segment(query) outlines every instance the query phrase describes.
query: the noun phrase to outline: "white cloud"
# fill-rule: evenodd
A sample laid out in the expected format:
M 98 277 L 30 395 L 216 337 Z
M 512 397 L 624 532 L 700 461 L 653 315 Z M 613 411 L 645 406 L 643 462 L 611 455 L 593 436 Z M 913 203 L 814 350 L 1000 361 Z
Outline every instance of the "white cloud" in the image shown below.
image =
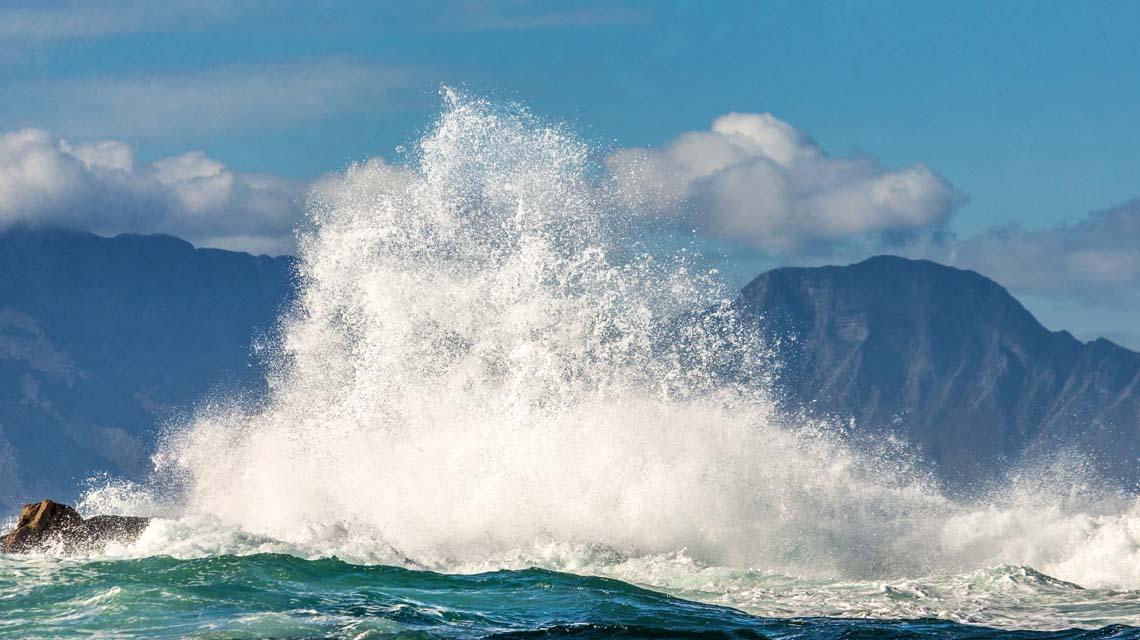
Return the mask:
M 167 233 L 183 237 L 199 245 L 272 253 L 285 253 L 294 249 L 293 229 L 302 216 L 303 185 L 276 177 L 235 173 L 197 150 L 139 166 L 129 145 L 116 141 L 74 144 L 59 139 L 42 130 L 31 129 L 0 134 L 0 228 L 20 223 L 72 226 L 107 234 L 122 232 Z
M 246 130 L 271 128 L 348 112 L 379 111 L 391 105 L 399 91 L 423 85 L 423 72 L 409 68 L 371 64 L 345 57 L 331 57 L 255 65 L 232 65 L 204 70 L 156 75 L 86 77 L 26 82 L 8 87 L 20 100 L 0 104 L 0 112 L 9 120 L 46 127 L 66 135 L 114 135 L 133 139 L 175 137 L 237 129 Z
M 1070 298 L 1112 300 L 1116 303 L 1140 303 L 1140 200 L 1134 200 L 1111 208 L 1091 213 L 1074 224 L 1033 230 L 1016 227 L 999 228 L 962 239 L 951 239 L 941 244 L 926 245 L 910 248 L 910 254 L 976 270 L 1017 291 L 1050 296 L 1061 296 Z
M 872 157 L 833 157 L 791 125 L 768 114 L 729 114 L 716 119 L 709 131 L 683 133 L 662 150 L 628 149 L 616 151 L 606 162 L 627 204 L 673 217 L 712 236 L 749 244 L 771 252 L 785 253 L 820 243 L 840 242 L 873 233 L 922 230 L 942 225 L 964 199 L 947 181 L 922 163 L 892 171 Z
M 134 156 L 133 149 L 125 143 L 109 140 L 83 144 L 73 145 L 61 140 L 59 144 L 62 151 L 79 159 L 88 169 L 103 168 L 130 171 L 134 163 Z

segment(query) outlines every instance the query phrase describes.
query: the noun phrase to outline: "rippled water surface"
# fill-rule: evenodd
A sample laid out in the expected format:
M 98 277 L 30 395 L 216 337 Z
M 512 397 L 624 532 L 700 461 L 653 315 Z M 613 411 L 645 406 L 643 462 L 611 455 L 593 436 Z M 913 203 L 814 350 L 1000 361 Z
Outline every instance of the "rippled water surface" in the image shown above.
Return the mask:
M 759 618 L 731 608 L 687 601 L 614 580 L 534 569 L 463 575 L 449 575 L 383 566 L 352 565 L 334 559 L 306 560 L 279 553 L 247 556 L 221 556 L 184 560 L 162 557 L 121 560 L 4 559 L 0 566 L 0 634 L 11 638 L 52 637 L 240 638 L 527 637 L 878 638 L 977 638 L 990 637 L 1123 638 L 1140 637 L 1138 628 L 1109 625 L 1098 630 L 1037 632 L 1000 630 L 933 619 L 891 620 L 842 619 L 819 617 Z

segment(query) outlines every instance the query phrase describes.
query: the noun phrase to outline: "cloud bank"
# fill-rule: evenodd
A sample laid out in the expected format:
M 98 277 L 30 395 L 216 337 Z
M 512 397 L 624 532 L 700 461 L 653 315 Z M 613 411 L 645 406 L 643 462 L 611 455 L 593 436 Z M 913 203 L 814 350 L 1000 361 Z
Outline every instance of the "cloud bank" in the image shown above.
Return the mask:
M 136 163 L 133 149 L 125 143 L 111 140 L 75 145 L 34 128 L 0 135 L 0 229 L 19 223 L 75 227 L 104 234 L 124 232 L 166 233 L 182 237 L 200 245 L 277 254 L 290 252 L 294 247 L 293 229 L 302 217 L 304 185 L 273 176 L 235 173 L 198 150 L 144 164 Z
M 769 253 L 786 254 L 821 244 L 841 242 L 874 233 L 905 233 L 937 227 L 945 223 L 965 198 L 943 178 L 922 163 L 892 171 L 872 156 L 834 157 L 797 129 L 771 115 L 731 113 L 717 118 L 708 131 L 686 132 L 661 149 L 620 149 L 605 161 L 628 205 L 667 217 L 712 236 L 750 244 Z
M 661 149 L 618 149 L 606 157 L 609 178 L 627 205 L 656 220 L 743 248 L 772 265 L 856 261 L 872 253 L 889 252 L 973 269 L 1024 295 L 1140 309 L 1140 199 L 1090 214 L 1072 224 L 1042 229 L 1003 227 L 959 239 L 944 229 L 964 197 L 942 177 L 922 164 L 891 170 L 872 157 L 834 157 L 792 126 L 768 114 L 730 114 L 717 119 L 709 130 L 682 134 Z M 63 225 L 108 234 L 127 232 L 175 234 L 199 245 L 277 254 L 295 251 L 294 229 L 303 219 L 307 189 L 319 200 L 330 192 L 322 187 L 333 183 L 388 184 L 374 173 L 398 180 L 406 169 L 376 158 L 344 173 L 324 176 L 311 185 L 272 176 L 236 172 L 197 150 L 140 164 L 130 144 L 114 140 L 77 144 L 35 128 L 0 135 L 0 229 L 18 223 Z
M 1072 224 L 1041 229 L 1002 227 L 959 238 L 948 232 L 947 224 L 966 197 L 925 163 L 893 169 L 871 156 L 839 157 L 831 155 L 803 132 L 771 115 L 730 113 L 715 119 L 709 130 L 683 133 L 660 149 L 619 149 L 608 156 L 605 163 L 626 205 L 715 241 L 728 241 L 738 257 L 747 252 L 772 265 L 855 262 L 875 253 L 895 253 L 975 270 L 1018 292 L 1052 300 L 1140 308 L 1140 199 L 1092 213 Z
M 995 229 L 962 239 L 949 239 L 943 243 L 913 247 L 906 253 L 978 271 L 1015 290 L 1054 297 L 1061 296 L 1081 300 L 1110 299 L 1140 303 L 1140 200 L 1133 200 L 1108 209 L 1092 212 L 1074 224 L 1034 230 L 1013 226 Z

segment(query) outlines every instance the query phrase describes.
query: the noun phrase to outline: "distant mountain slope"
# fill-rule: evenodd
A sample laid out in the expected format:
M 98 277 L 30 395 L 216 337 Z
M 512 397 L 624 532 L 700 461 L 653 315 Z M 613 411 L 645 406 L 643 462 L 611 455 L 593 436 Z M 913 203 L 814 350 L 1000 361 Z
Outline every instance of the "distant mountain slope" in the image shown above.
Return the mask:
M 109 238 L 71 231 L 18 228 L 0 233 L 0 504 L 11 504 L 35 495 L 70 499 L 80 481 L 99 471 L 132 477 L 144 471 L 150 447 L 160 422 L 174 412 L 186 410 L 212 390 L 233 389 L 257 384 L 263 377 L 250 351 L 253 334 L 272 329 L 278 311 L 292 293 L 292 259 L 201 249 L 173 237 L 125 235 Z
M 913 442 L 957 484 L 967 485 L 974 477 L 1029 452 L 1050 451 L 1073 443 L 1100 456 L 1112 475 L 1140 481 L 1140 355 L 1102 339 L 1083 344 L 1067 332 L 1049 332 L 1001 286 L 978 274 L 928 262 L 883 256 L 845 267 L 783 268 L 762 274 L 743 289 L 740 302 L 751 317 L 760 317 L 765 333 L 779 342 L 784 368 L 780 378 L 786 404 L 807 407 L 813 413 L 855 418 L 861 430 L 894 430 Z
M 742 291 L 738 304 L 780 347 L 782 401 L 790 408 L 856 420 L 858 431 L 895 431 L 914 443 L 953 481 L 966 484 L 1028 451 L 1050 450 L 1073 443 L 1102 455 L 1112 476 L 1140 479 L 1140 355 L 1101 339 L 1085 345 L 1065 332 L 1049 332 L 1000 286 L 978 274 L 924 262 L 882 256 L 852 266 L 774 270 L 758 277 Z M 0 510 L 35 496 L 71 500 L 81 481 L 100 471 L 131 478 L 145 472 L 155 435 L 164 420 L 192 408 L 211 393 L 260 388 L 264 373 L 250 349 L 253 337 L 272 330 L 278 313 L 293 296 L 293 260 L 198 248 L 172 237 L 126 235 L 110 238 L 70 231 L 11 229 L 0 234 Z

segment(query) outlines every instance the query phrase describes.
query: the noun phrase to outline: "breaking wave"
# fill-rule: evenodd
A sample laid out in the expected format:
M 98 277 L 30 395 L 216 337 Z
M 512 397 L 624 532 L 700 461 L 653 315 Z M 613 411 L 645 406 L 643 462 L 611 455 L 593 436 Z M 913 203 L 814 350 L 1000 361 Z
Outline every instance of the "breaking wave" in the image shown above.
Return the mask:
M 1140 501 L 1051 467 L 968 504 L 951 499 L 890 444 L 859 443 L 827 426 L 779 415 L 769 390 L 779 367 L 747 318 L 736 317 L 730 292 L 685 252 L 664 256 L 638 242 L 640 221 L 627 212 L 588 147 L 563 127 L 541 121 L 520 107 L 496 105 L 445 91 L 446 106 L 437 123 L 400 164 L 371 160 L 322 181 L 311 193 L 309 225 L 300 232 L 300 296 L 281 323 L 279 340 L 267 348 L 270 394 L 262 404 L 216 403 L 167 435 L 157 456 L 153 481 L 139 487 L 111 483 L 87 494 L 85 509 L 164 513 L 130 552 L 192 557 L 230 553 L 276 552 L 456 572 L 535 566 L 614 577 L 764 614 L 985 617 L 977 595 L 1029 588 L 1046 600 L 1081 602 L 1079 584 L 1128 601 L 1097 620 L 1136 621 L 1140 568 Z M 1023 626 L 1089 622 L 1061 611 L 1044 624 L 1011 614 Z

